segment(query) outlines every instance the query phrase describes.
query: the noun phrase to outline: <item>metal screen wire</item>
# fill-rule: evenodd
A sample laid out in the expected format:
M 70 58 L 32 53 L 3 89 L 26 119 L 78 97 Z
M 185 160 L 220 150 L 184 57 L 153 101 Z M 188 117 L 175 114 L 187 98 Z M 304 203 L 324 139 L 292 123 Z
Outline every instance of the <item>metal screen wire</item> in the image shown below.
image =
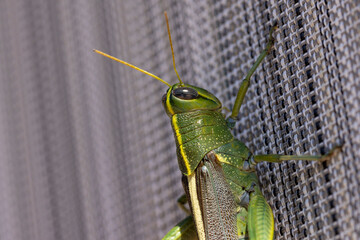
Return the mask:
M 184 82 L 205 88 L 216 95 L 226 108 L 231 108 L 241 81 L 265 45 L 272 25 L 278 23 L 275 46 L 255 73 L 240 112 L 241 119 L 232 132 L 256 154 L 324 154 L 343 139 L 344 145 L 341 153 L 323 164 L 304 161 L 275 164 L 262 163 L 257 168 L 264 195 L 273 209 L 275 221 L 275 239 L 360 239 L 360 199 L 360 132 L 359 73 L 360 65 L 360 1 L 311 1 L 307 0 L 275 1 L 237 1 L 233 0 L 213 1 L 164 1 L 158 0 L 106 1 L 84 0 L 46 1 L 6 0 L 0 3 L 0 240 L 29 239 L 40 240 L 61 239 L 159 239 L 186 215 L 177 206 L 176 199 L 183 194 L 170 122 L 161 105 L 161 98 L 168 87 L 141 73 L 95 54 L 91 50 L 95 48 L 116 56 L 151 72 L 172 83 L 176 82 L 163 12 L 168 11 L 178 71 Z

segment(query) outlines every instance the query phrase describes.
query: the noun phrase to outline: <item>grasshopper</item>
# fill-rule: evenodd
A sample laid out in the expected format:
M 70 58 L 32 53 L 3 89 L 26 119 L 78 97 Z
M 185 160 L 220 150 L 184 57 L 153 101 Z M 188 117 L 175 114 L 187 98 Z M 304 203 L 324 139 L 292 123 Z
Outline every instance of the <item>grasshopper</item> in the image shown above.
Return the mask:
M 167 14 L 165 13 L 168 33 L 172 54 L 174 69 L 180 82 L 173 85 L 150 73 L 124 61 L 97 50 L 95 52 L 140 71 L 160 81 L 169 87 L 162 99 L 163 105 L 167 114 L 170 118 L 176 144 L 178 161 L 185 193 L 178 201 L 181 208 L 192 213 L 167 233 L 163 240 L 184 239 L 188 240 L 192 239 L 209 240 L 230 239 L 271 240 L 274 236 L 274 222 L 272 210 L 262 194 L 256 171 L 256 164 L 264 161 L 278 163 L 290 160 L 300 160 L 323 161 L 329 158 L 336 148 L 326 155 L 311 156 L 281 155 L 274 154 L 268 155 L 253 155 L 245 144 L 234 138 L 231 131 L 238 117 L 239 111 L 250 83 L 250 78 L 263 60 L 270 52 L 274 44 L 273 33 L 277 27 L 271 28 L 269 41 L 240 85 L 231 115 L 227 118 L 221 113 L 222 104 L 214 95 L 202 88 L 183 83 L 175 67 L 175 60 Z M 187 201 L 189 205 L 190 211 L 185 207 Z

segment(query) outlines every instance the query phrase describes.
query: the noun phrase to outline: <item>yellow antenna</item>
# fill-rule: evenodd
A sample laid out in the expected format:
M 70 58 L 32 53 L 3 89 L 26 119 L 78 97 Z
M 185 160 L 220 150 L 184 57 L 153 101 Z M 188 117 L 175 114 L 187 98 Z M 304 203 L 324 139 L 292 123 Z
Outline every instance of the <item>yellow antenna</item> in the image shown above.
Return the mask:
M 166 20 L 167 27 L 169 39 L 172 53 L 173 63 L 175 72 L 179 80 L 180 84 L 180 85 L 184 85 L 176 69 L 175 64 L 175 60 L 173 48 L 171 36 L 170 31 L 169 23 L 168 18 L 166 10 L 164 13 Z
M 152 77 L 156 79 L 170 87 L 171 87 L 171 85 L 159 77 L 146 71 L 135 66 L 124 61 L 107 54 L 98 50 L 94 49 L 93 51 L 99 54 L 104 56 L 121 63 L 139 71 Z

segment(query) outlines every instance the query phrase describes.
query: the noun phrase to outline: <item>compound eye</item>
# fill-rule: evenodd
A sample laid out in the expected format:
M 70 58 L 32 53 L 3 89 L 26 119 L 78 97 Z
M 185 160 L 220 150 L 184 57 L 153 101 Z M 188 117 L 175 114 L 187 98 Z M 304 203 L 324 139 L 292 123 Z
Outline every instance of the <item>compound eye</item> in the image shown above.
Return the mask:
M 173 90 L 173 96 L 177 97 L 177 98 L 185 100 L 189 100 L 196 99 L 198 96 L 198 92 L 195 90 L 191 88 L 187 87 L 181 87 Z

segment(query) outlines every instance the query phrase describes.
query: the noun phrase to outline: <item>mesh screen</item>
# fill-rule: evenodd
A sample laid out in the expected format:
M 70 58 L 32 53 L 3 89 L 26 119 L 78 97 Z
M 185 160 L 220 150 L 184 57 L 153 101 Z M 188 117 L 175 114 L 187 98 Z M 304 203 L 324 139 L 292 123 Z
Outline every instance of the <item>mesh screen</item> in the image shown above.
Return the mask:
M 0 3 L 0 238 L 7 240 L 20 239 L 159 239 L 186 215 L 177 206 L 176 200 L 183 192 L 176 158 L 174 141 L 169 120 L 162 108 L 161 99 L 167 87 L 145 75 L 92 53 L 94 47 L 149 71 L 172 83 L 176 82 L 163 12 L 168 11 L 178 71 L 184 82 L 205 88 L 214 93 L 227 108 L 231 108 L 241 81 L 265 45 L 272 25 L 277 21 L 276 42 L 271 53 L 260 66 L 253 77 L 240 113 L 241 119 L 235 126 L 234 135 L 245 143 L 256 154 L 323 154 L 341 140 L 345 142 L 342 153 L 324 163 L 300 162 L 291 161 L 280 164 L 261 163 L 257 168 L 264 195 L 273 209 L 275 220 L 275 239 L 360 239 L 360 187 L 359 163 L 360 135 L 359 71 L 360 67 L 360 5 L 358 1 L 312 1 L 308 0 L 276 1 L 180 1 L 144 0 L 122 1 L 69 0 L 52 2 L 48 1 L 5 0 Z

